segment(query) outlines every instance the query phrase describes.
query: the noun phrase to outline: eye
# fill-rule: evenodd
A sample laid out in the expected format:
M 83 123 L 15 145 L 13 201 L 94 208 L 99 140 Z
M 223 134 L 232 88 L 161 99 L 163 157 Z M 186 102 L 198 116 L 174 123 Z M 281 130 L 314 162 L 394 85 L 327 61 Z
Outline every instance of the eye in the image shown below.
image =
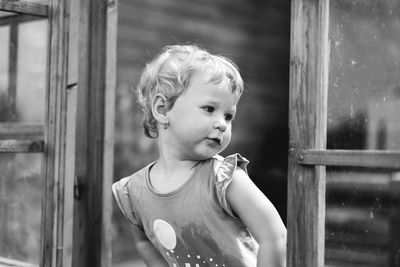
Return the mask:
M 233 121 L 234 117 L 234 115 L 229 113 L 225 115 L 225 120 L 229 121 Z
M 215 108 L 211 106 L 205 106 L 201 108 L 204 109 L 206 112 L 211 113 L 215 110 Z

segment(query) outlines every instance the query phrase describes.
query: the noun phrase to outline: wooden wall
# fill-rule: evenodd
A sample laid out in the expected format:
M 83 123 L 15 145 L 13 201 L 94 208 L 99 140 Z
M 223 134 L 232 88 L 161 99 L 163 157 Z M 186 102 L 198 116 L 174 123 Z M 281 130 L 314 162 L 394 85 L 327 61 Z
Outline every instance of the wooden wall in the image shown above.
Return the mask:
M 144 136 L 141 124 L 141 115 L 138 111 L 132 91 L 137 84 L 142 70 L 146 62 L 164 46 L 171 44 L 195 43 L 212 52 L 228 56 L 238 64 L 246 84 L 246 90 L 239 105 L 237 117 L 234 123 L 232 144 L 223 154 L 239 152 L 250 160 L 249 171 L 251 177 L 277 207 L 282 217 L 286 221 L 286 189 L 288 118 L 289 53 L 290 37 L 290 1 L 232 0 L 207 0 L 203 1 L 167 0 L 119 0 L 117 68 L 117 88 L 115 150 L 115 180 L 127 175 L 137 170 L 156 157 L 155 143 Z M 126 224 L 117 210 L 115 216 L 117 237 L 126 230 Z M 114 258 L 122 257 L 128 253 L 122 248 L 127 246 L 120 242 L 114 242 Z

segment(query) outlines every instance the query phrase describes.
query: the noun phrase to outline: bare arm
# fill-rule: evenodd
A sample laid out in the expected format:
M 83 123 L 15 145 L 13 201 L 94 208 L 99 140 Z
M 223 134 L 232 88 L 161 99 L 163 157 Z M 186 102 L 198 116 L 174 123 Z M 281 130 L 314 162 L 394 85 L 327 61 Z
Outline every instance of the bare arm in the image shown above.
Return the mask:
M 257 266 L 283 267 L 286 266 L 286 229 L 277 211 L 273 205 L 251 180 L 243 169 L 237 168 L 233 175 L 233 179 L 227 190 L 227 200 L 231 207 L 248 228 L 260 245 L 257 258 Z
M 168 267 L 168 265 L 160 253 L 148 239 L 140 228 L 136 226 L 132 225 L 131 230 L 133 234 L 134 242 L 138 252 L 142 259 L 148 267 Z

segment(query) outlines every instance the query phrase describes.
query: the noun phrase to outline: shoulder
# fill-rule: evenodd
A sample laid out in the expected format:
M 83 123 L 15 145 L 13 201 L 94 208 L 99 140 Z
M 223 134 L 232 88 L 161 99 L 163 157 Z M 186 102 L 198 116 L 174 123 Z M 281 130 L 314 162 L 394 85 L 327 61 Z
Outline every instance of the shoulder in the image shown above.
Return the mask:
M 249 162 L 246 158 L 237 153 L 224 157 L 217 155 L 212 158 L 213 162 L 214 173 L 216 178 L 216 183 L 226 180 L 232 180 L 235 176 L 240 175 L 247 175 L 247 166 Z
M 225 157 L 218 155 L 213 156 L 212 159 L 216 164 L 221 164 L 223 163 L 225 165 L 234 167 L 238 166 L 242 168 L 245 168 L 249 162 L 247 159 L 238 153 L 234 153 Z
M 137 183 L 144 182 L 146 178 L 146 172 L 147 172 L 150 165 L 149 163 L 149 165 L 135 172 L 129 176 L 124 177 L 117 181 L 113 184 L 113 188 L 116 187 L 116 188 L 121 187 L 127 186 L 132 183 Z
M 112 192 L 117 203 L 122 212 L 128 220 L 130 222 L 133 224 L 139 224 L 138 218 L 140 218 L 139 214 L 137 213 L 137 209 L 139 201 L 138 197 L 146 184 L 145 180 L 147 167 L 146 167 L 128 176 L 123 178 L 116 182 L 112 186 Z
M 213 157 L 214 178 L 214 182 L 217 195 L 219 201 L 224 210 L 231 216 L 236 218 L 228 202 L 227 195 L 228 187 L 230 187 L 231 183 L 235 180 L 237 176 L 247 176 L 247 172 L 246 167 L 249 161 L 237 153 L 224 157 L 218 155 Z
M 122 198 L 131 197 L 135 195 L 136 191 L 141 190 L 142 187 L 146 186 L 146 174 L 148 167 L 149 166 L 146 166 L 138 171 L 130 175 L 131 176 L 124 177 L 117 181 L 113 183 L 112 188 L 113 193 L 115 197 L 117 200 Z

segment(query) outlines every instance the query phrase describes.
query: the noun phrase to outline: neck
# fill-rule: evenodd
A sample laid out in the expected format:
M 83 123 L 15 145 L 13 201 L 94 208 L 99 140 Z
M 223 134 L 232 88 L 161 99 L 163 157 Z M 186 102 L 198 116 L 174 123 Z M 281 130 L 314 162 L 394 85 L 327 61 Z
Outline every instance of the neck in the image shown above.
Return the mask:
M 167 174 L 171 174 L 175 172 L 185 171 L 190 170 L 198 163 L 198 161 L 186 159 L 181 156 L 174 150 L 174 146 L 168 144 L 167 140 L 163 140 L 161 136 L 158 141 L 159 153 L 159 157 L 157 161 L 157 168 Z

